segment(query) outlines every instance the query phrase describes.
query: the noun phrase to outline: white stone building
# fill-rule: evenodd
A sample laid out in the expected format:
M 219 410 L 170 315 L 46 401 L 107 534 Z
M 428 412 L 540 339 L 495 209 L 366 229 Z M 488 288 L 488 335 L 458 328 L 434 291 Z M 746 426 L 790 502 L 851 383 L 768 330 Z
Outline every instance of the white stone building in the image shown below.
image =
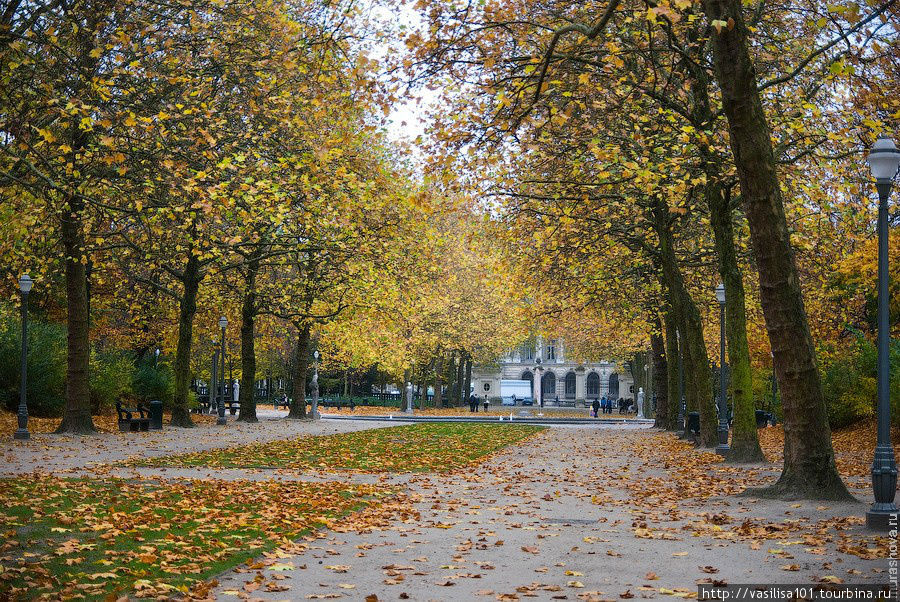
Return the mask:
M 619 371 L 613 361 L 602 361 L 594 363 L 580 363 L 566 358 L 564 342 L 560 339 L 546 339 L 538 336 L 535 341 L 525 344 L 501 357 L 494 366 L 473 366 L 472 385 L 474 393 L 480 397 L 487 395 L 492 398 L 500 398 L 500 380 L 527 380 L 532 382 L 532 398 L 536 404 L 541 400 L 547 405 L 552 405 L 557 398 L 568 405 L 574 402 L 579 405 L 603 396 L 614 399 L 634 399 L 635 395 L 632 376 L 627 370 Z M 540 391 L 535 390 L 534 383 L 538 378 L 542 384 Z

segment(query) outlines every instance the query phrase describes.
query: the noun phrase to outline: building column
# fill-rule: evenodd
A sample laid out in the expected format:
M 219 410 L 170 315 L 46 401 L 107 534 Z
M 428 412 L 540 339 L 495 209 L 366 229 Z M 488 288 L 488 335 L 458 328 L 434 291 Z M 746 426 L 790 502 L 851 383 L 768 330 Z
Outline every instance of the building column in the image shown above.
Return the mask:
M 582 400 L 586 399 L 585 385 L 585 381 L 586 375 L 585 371 L 575 369 L 576 381 L 576 392 L 575 396 L 576 400 Z

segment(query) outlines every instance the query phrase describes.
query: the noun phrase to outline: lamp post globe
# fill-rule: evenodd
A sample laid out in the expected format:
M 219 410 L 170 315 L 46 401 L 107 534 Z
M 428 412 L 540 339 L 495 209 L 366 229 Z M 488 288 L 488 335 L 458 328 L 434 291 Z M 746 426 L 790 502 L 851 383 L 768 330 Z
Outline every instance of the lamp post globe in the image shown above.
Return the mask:
M 21 327 L 22 331 L 21 344 L 20 393 L 19 403 L 17 413 L 17 428 L 14 434 L 14 439 L 23 440 L 31 439 L 28 429 L 27 394 L 27 306 L 28 296 L 33 286 L 33 279 L 27 274 L 23 274 L 18 280 L 21 296 Z
M 727 413 L 726 382 L 725 369 L 725 354 L 726 336 L 725 331 L 726 309 L 726 290 L 724 284 L 720 283 L 716 287 L 715 291 L 717 300 L 720 307 L 720 360 L 719 364 L 720 380 L 718 406 L 718 425 L 717 429 L 718 441 L 715 451 L 721 455 L 725 455 L 729 451 L 728 438 L 729 432 Z
M 878 264 L 877 352 L 878 358 L 877 381 L 877 441 L 871 471 L 875 502 L 866 514 L 866 525 L 872 529 L 888 530 L 893 522 L 895 528 L 898 510 L 894 502 L 897 480 L 897 468 L 890 438 L 890 360 L 889 356 L 890 338 L 889 313 L 888 236 L 888 202 L 893 180 L 900 165 L 900 153 L 892 139 L 882 135 L 874 144 L 867 159 L 872 175 L 875 180 L 879 198 L 877 228 L 878 250 Z
M 225 355 L 226 351 L 225 346 L 226 329 L 228 321 L 224 315 L 219 318 L 218 324 L 221 330 L 220 371 L 221 394 L 218 409 L 217 425 L 225 425 L 227 422 L 225 415 L 225 396 L 226 392 L 225 381 Z

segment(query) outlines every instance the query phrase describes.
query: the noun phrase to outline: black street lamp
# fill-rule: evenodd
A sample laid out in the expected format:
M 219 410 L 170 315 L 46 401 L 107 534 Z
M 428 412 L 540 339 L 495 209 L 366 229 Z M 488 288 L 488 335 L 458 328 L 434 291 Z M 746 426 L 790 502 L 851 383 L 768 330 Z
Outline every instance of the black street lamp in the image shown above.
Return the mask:
M 221 316 L 218 322 L 221 332 L 221 347 L 220 356 L 221 366 L 220 379 L 222 382 L 222 392 L 218 407 L 218 417 L 216 423 L 218 425 L 225 425 L 227 422 L 225 415 L 225 343 L 226 329 L 228 322 L 226 316 Z
M 890 437 L 890 362 L 889 355 L 890 341 L 889 318 L 888 230 L 888 199 L 894 178 L 900 165 L 900 153 L 891 139 L 882 134 L 874 144 L 868 156 L 868 162 L 876 183 L 879 200 L 877 228 L 878 242 L 878 286 L 877 341 L 878 368 L 877 375 L 877 440 L 872 467 L 872 479 L 875 502 L 866 514 L 867 527 L 883 530 L 896 527 L 898 510 L 894 502 L 897 480 L 897 469 Z
M 22 339 L 21 350 L 21 367 L 20 396 L 17 419 L 18 419 L 18 427 L 14 434 L 14 439 L 22 440 L 26 440 L 30 439 L 30 434 L 27 427 L 28 420 L 27 403 L 27 305 L 28 295 L 33 285 L 33 281 L 28 274 L 23 274 L 18 281 L 22 297 L 21 306 Z
M 718 405 L 718 443 L 716 448 L 716 452 L 721 455 L 725 455 L 729 449 L 728 439 L 729 433 L 727 414 L 726 385 L 725 364 L 725 353 L 726 337 L 725 332 L 726 306 L 725 285 L 720 283 L 716 288 L 716 297 L 720 307 L 720 364 L 719 368 L 720 376 L 720 387 Z

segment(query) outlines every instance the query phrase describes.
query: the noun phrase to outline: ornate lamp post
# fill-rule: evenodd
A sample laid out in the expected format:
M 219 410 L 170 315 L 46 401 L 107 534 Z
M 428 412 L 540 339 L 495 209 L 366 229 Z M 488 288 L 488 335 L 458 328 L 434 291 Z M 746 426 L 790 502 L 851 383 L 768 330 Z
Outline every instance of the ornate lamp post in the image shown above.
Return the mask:
M 221 364 L 220 375 L 221 387 L 222 391 L 218 406 L 218 417 L 216 423 L 218 425 L 225 425 L 227 422 L 225 415 L 225 343 L 226 329 L 228 322 L 227 317 L 221 316 L 218 322 L 221 332 L 221 341 L 220 360 Z
M 900 165 L 900 153 L 891 139 L 882 134 L 874 144 L 868 156 L 868 163 L 876 183 L 879 200 L 877 228 L 878 242 L 878 286 L 877 341 L 878 366 L 877 375 L 877 440 L 872 467 L 872 479 L 875 502 L 866 514 L 867 527 L 884 530 L 896 527 L 898 509 L 894 503 L 897 481 L 897 469 L 890 437 L 890 361 L 889 357 L 890 341 L 889 315 L 888 232 L 888 202 L 893 180 Z
M 33 281 L 28 274 L 24 274 L 19 278 L 18 282 L 22 297 L 21 306 L 22 339 L 21 350 L 21 365 L 20 396 L 17 419 L 18 419 L 18 427 L 14 434 L 14 439 L 22 440 L 26 440 L 30 439 L 30 434 L 27 427 L 28 418 L 27 405 L 27 304 L 28 296 L 33 285 Z
M 543 406 L 542 391 L 543 386 L 542 379 L 542 368 L 541 364 L 543 362 L 539 356 L 535 358 L 535 366 L 534 370 L 535 374 L 534 386 L 537 398 L 536 400 L 538 408 Z
M 716 295 L 720 308 L 720 361 L 719 365 L 720 379 L 720 385 L 718 405 L 718 443 L 716 447 L 716 452 L 723 456 L 729 449 L 728 439 L 729 431 L 727 415 L 726 385 L 725 364 L 725 353 L 726 337 L 725 333 L 726 305 L 725 286 L 721 282 L 715 289 Z
M 318 410 L 319 389 L 318 380 L 318 362 L 320 354 L 317 349 L 314 353 L 314 358 L 313 375 L 311 385 L 312 402 L 311 405 L 311 415 L 314 420 L 320 418 Z
M 154 368 L 158 368 L 158 359 L 160 355 L 161 351 L 158 347 L 154 352 L 155 357 L 155 361 Z

